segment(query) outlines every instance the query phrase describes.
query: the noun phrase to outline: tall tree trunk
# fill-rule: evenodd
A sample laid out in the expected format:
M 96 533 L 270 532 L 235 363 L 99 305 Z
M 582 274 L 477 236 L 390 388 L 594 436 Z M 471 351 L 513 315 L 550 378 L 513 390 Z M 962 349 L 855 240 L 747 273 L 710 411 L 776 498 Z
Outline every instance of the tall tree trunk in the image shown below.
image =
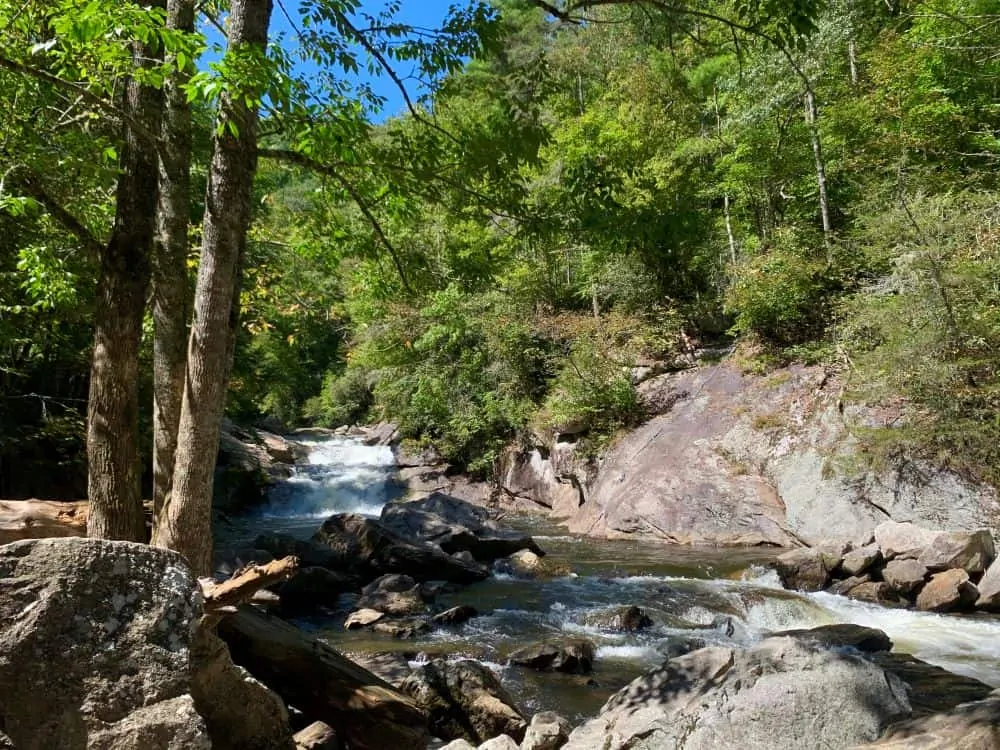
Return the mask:
M 187 328 L 190 306 L 186 264 L 190 202 L 190 166 L 192 146 L 191 110 L 183 88 L 190 76 L 186 71 L 178 70 L 164 84 L 165 107 L 162 127 L 163 141 L 159 164 L 159 197 L 157 209 L 157 233 L 153 259 L 152 291 L 154 330 L 153 357 L 154 392 L 153 500 L 154 526 L 171 488 L 178 428 L 183 396 L 187 349 Z M 167 25 L 169 29 L 185 32 L 194 32 L 195 0 L 167 0 Z
M 114 225 L 109 242 L 102 252 L 95 310 L 95 330 L 87 419 L 88 491 L 91 505 L 87 529 L 91 537 L 145 541 L 145 529 L 140 480 L 138 409 L 138 359 L 144 310 L 150 277 L 150 259 L 154 235 L 158 180 L 156 146 L 143 140 L 132 123 L 138 123 L 146 133 L 158 133 L 162 100 L 159 91 L 127 80 L 120 106 L 129 117 L 124 123 Z M 155 50 L 137 42 L 132 46 L 136 67 L 155 64 Z
M 181 552 L 199 575 L 211 573 L 211 510 L 214 466 L 218 449 L 220 426 L 231 365 L 238 311 L 236 303 L 239 286 L 239 272 L 251 214 L 252 185 L 256 167 L 257 110 L 247 107 L 242 91 L 233 97 L 227 92 L 222 95 L 207 189 L 202 251 L 194 304 L 194 317 L 189 340 L 186 377 L 176 453 L 173 486 L 168 502 L 161 513 L 154 543 Z M 230 52 L 256 47 L 263 55 L 272 5 L 271 0 L 233 0 L 230 8 L 228 42 Z
M 824 241 L 828 249 L 832 231 L 829 212 L 825 168 L 814 95 L 811 88 L 807 88 L 805 95 L 805 102 L 806 120 L 809 130 L 814 156 Z

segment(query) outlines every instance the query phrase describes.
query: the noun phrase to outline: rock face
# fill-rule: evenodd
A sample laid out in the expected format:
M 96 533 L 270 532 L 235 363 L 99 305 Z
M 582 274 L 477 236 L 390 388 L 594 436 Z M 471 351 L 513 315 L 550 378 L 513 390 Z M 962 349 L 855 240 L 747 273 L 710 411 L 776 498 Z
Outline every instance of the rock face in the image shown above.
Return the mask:
M 265 499 L 269 487 L 277 480 L 287 478 L 290 473 L 290 465 L 307 453 L 305 447 L 269 432 L 243 430 L 228 420 L 224 420 L 220 434 L 219 452 L 214 481 L 214 507 L 226 512 L 236 512 L 260 503 Z
M 526 499 L 567 520 L 572 531 L 599 536 L 648 535 L 679 543 L 815 545 L 834 534 L 859 546 L 868 543 L 876 526 L 887 520 L 916 521 L 927 527 L 958 530 L 996 527 L 1000 507 L 995 490 L 966 481 L 958 475 L 914 462 L 880 471 L 845 470 L 858 451 L 852 428 L 882 425 L 899 417 L 892 409 L 841 404 L 841 382 L 820 368 L 793 366 L 763 377 L 742 374 L 733 364 L 726 363 L 658 376 L 639 386 L 645 401 L 661 405 L 652 419 L 617 442 L 593 465 L 573 456 L 573 436 L 505 456 L 500 472 L 502 486 L 513 497 Z
M 526 549 L 540 556 L 545 554 L 529 535 L 503 528 L 491 518 L 489 511 L 466 501 L 436 492 L 421 500 L 388 504 L 382 511 L 381 520 L 386 527 L 403 537 L 435 544 L 448 554 L 467 551 L 478 561 L 487 563 Z
M 508 657 L 511 663 L 539 670 L 572 673 L 589 673 L 592 669 L 595 647 L 594 643 L 585 639 L 567 639 L 559 641 L 546 641 L 515 650 Z
M 746 652 L 713 646 L 672 660 L 659 669 L 637 679 L 606 702 L 598 717 L 574 730 L 566 747 L 570 750 L 624 750 L 628 748 L 669 748 L 673 750 L 819 750 L 823 748 L 847 748 L 877 739 L 888 724 L 911 715 L 904 683 L 861 657 L 833 651 L 790 637 L 768 638 Z
M 476 661 L 466 660 L 451 662 L 438 659 L 419 666 L 401 685 L 401 690 L 412 697 L 430 716 L 431 734 L 446 739 L 464 739 L 477 743 L 502 734 L 507 734 L 519 740 L 524 737 L 527 724 L 496 676 L 486 667 Z
M 327 519 L 313 538 L 313 542 L 327 547 L 333 554 L 331 566 L 372 580 L 387 573 L 399 573 L 411 576 L 418 581 L 441 580 L 459 583 L 471 583 L 488 577 L 488 569 L 479 564 L 466 562 L 447 554 L 437 547 L 427 543 L 415 543 L 395 532 L 379 521 L 356 514 L 338 514 Z
M 18 750 L 97 750 L 193 750 L 210 748 L 209 735 L 190 694 L 189 652 L 192 621 L 201 614 L 193 579 L 183 559 L 175 553 L 138 544 L 67 538 L 25 541 L 0 547 L 0 725 Z

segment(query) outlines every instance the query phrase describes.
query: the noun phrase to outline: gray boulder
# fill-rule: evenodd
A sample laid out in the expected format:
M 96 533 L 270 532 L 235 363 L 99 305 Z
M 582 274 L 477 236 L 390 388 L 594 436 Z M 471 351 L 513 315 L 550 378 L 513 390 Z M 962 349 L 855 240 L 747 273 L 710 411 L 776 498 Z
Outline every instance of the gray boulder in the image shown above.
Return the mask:
M 518 649 L 510 653 L 508 657 L 511 663 L 543 671 L 555 671 L 569 673 L 589 673 L 592 669 L 595 647 L 592 641 L 577 638 L 541 642 Z
M 540 557 L 545 554 L 529 535 L 501 527 L 492 517 L 487 509 L 436 491 L 422 500 L 388 504 L 382 511 L 381 520 L 387 527 L 404 537 L 434 544 L 449 554 L 464 551 L 470 552 L 476 560 L 488 563 L 526 548 Z
M 878 525 L 875 529 L 875 541 L 887 561 L 897 558 L 906 559 L 917 559 L 925 549 L 929 547 L 940 533 L 923 528 L 908 522 L 901 523 L 888 521 Z
M 1000 560 L 996 560 L 989 568 L 978 584 L 979 597 L 974 605 L 979 609 L 996 612 L 1000 610 Z
M 876 582 L 870 581 L 852 587 L 847 593 L 848 598 L 888 607 L 906 607 L 909 603 L 907 599 L 903 597 L 889 584 L 885 582 Z
M 478 750 L 519 750 L 519 745 L 514 739 L 509 736 L 504 734 L 493 738 L 483 743 L 479 746 Z
M 985 529 L 973 532 L 940 532 L 930 545 L 923 550 L 918 559 L 924 565 L 933 573 L 951 569 L 961 568 L 971 574 L 983 572 L 996 557 L 994 542 L 991 533 Z
M 793 638 L 768 638 L 747 651 L 712 646 L 669 661 L 662 667 L 633 681 L 605 704 L 597 718 L 577 727 L 565 748 L 572 750 L 623 750 L 633 748 L 684 750 L 811 750 L 847 748 L 876 739 L 888 725 L 911 714 L 904 683 L 856 654 L 828 649 Z
M 887 652 L 892 649 L 892 641 L 883 631 L 865 626 L 844 623 L 821 626 L 809 629 L 802 629 L 790 630 L 773 633 L 773 637 L 786 636 L 804 640 L 828 648 L 842 648 L 847 647 L 868 653 Z
M 890 727 L 880 741 L 860 747 L 877 750 L 1000 750 L 1000 695 L 994 695 L 984 700 L 962 704 L 949 711 L 900 722 Z
M 477 744 L 504 733 L 521 740 L 528 724 L 494 673 L 479 662 L 468 660 L 450 662 L 443 659 L 435 659 L 416 668 L 401 684 L 401 690 L 410 696 L 428 715 L 432 734 L 443 739 L 465 739 Z
M 830 572 L 841 560 L 833 560 L 827 552 L 818 548 L 798 548 L 782 554 L 777 559 L 775 564 L 779 577 L 786 588 L 804 591 L 818 591 L 824 589 L 830 580 Z
M 189 648 L 193 624 L 202 612 L 194 580 L 183 558 L 176 553 L 133 543 L 69 538 L 20 541 L 0 548 L 0 726 L 18 750 L 95 750 L 193 750 L 210 747 L 209 735 L 190 694 Z
M 359 608 L 376 610 L 392 616 L 398 616 L 422 614 L 428 610 L 427 605 L 423 598 L 421 587 L 411 576 L 400 574 L 387 574 L 377 579 L 363 588 L 357 604 Z
M 613 609 L 592 614 L 585 618 L 585 623 L 590 626 L 617 632 L 636 632 L 652 626 L 653 622 L 644 610 L 635 605 L 618 607 Z
M 832 583 L 827 590 L 830 593 L 840 595 L 849 596 L 852 589 L 862 584 L 871 582 L 871 578 L 869 574 L 865 574 L 860 576 L 854 576 Z
M 309 725 L 295 734 L 294 738 L 296 750 L 343 750 L 343 746 L 334 729 L 322 722 L 318 721 Z
M 845 554 L 841 563 L 841 570 L 848 576 L 859 576 L 881 560 L 882 554 L 880 550 L 876 544 L 870 544 L 851 551 Z
M 907 559 L 894 559 L 889 562 L 882 571 L 883 580 L 897 592 L 904 595 L 908 595 L 923 586 L 928 574 L 927 566 L 917 560 Z
M 962 569 L 954 569 L 933 575 L 931 579 L 923 588 L 917 598 L 916 603 L 917 608 L 924 611 L 946 612 L 965 605 L 972 605 L 977 599 L 979 594 L 974 584 L 970 582 L 968 573 Z
M 478 616 L 478 611 L 470 605 L 459 605 L 434 615 L 431 619 L 432 624 L 436 626 L 449 626 L 458 625 Z
M 545 711 L 537 713 L 533 716 L 519 750 L 559 750 L 567 743 L 572 727 L 566 719 L 555 712 Z
M 333 555 L 334 562 L 327 566 L 359 575 L 369 581 L 388 573 L 400 573 L 408 575 L 419 581 L 440 580 L 458 583 L 470 583 L 485 579 L 489 573 L 485 566 L 461 560 L 446 553 L 436 546 L 398 533 L 380 521 L 357 514 L 337 514 L 327 519 L 313 538 L 313 542 L 326 547 Z

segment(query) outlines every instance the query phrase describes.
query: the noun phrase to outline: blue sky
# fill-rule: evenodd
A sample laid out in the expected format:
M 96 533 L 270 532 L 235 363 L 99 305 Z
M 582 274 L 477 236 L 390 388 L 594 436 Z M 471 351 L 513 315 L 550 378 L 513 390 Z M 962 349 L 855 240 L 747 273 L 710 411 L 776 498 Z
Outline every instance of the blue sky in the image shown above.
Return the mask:
M 425 27 L 438 27 L 447 16 L 449 7 L 453 5 L 464 6 L 463 0 L 402 0 L 400 10 L 395 17 L 398 22 Z M 385 75 L 374 77 L 363 70 L 358 80 L 369 82 L 376 93 L 386 98 L 386 104 L 378 119 L 384 119 L 400 113 L 405 110 L 405 104 L 395 84 Z M 293 42 L 294 34 L 283 9 L 295 19 L 298 0 L 282 0 L 275 3 L 271 27 L 273 35 L 284 33 L 288 44 Z M 361 0 L 360 11 L 373 16 L 385 8 L 386 0 Z M 419 94 L 413 81 L 407 81 L 408 88 L 413 99 Z M 408 75 L 409 70 L 402 68 L 397 71 L 403 79 Z

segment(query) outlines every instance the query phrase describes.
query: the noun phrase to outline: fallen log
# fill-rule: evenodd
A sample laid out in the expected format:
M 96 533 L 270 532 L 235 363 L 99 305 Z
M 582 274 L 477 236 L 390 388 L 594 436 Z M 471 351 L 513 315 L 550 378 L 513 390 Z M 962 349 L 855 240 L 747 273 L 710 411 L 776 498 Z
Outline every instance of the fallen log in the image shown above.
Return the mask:
M 210 579 L 199 579 L 204 599 L 204 609 L 206 614 L 218 612 L 249 601 L 261 589 L 287 580 L 296 574 L 299 563 L 298 558 L 291 556 L 263 564 L 248 566 L 234 573 L 231 578 L 221 583 L 216 583 Z
M 243 606 L 218 624 L 218 633 L 229 647 L 233 660 L 313 721 L 321 721 L 331 726 L 352 750 L 424 750 L 429 740 L 427 718 L 412 700 L 375 675 L 349 660 L 324 643 L 309 637 L 296 628 L 275 617 L 259 612 L 248 606 Z
M 61 537 L 86 536 L 87 518 L 89 506 L 88 501 L 73 501 L 63 502 L 36 500 L 0 500 L 0 544 L 26 539 Z

